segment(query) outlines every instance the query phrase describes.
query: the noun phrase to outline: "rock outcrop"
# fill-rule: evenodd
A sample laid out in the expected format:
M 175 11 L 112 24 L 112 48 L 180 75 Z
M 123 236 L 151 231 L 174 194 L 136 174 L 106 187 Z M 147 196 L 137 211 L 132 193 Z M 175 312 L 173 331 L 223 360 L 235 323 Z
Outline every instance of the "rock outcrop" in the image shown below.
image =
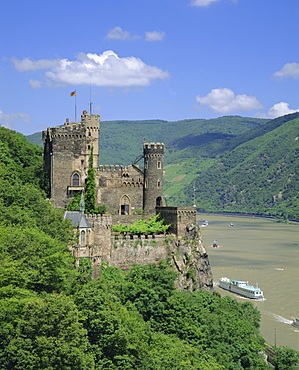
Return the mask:
M 178 290 L 191 290 L 189 291 L 203 290 L 213 292 L 213 278 L 211 268 L 206 250 L 202 241 L 199 227 L 196 223 L 191 223 L 186 226 L 186 236 L 176 241 L 176 249 L 172 254 L 172 258 L 173 264 L 179 273 L 178 277 L 176 281 L 176 286 Z

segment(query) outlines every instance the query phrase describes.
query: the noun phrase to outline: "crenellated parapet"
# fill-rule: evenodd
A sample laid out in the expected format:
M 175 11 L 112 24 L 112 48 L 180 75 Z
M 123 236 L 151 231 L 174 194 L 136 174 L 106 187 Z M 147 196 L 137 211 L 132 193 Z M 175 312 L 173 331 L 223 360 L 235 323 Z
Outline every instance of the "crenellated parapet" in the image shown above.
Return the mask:
M 145 142 L 143 145 L 144 155 L 145 158 L 154 158 L 163 157 L 165 148 L 164 147 L 164 143 Z
M 91 136 L 92 137 L 96 135 L 98 138 L 98 132 L 100 129 L 100 115 L 94 115 L 96 114 L 88 115 L 85 110 L 81 116 L 81 122 L 70 122 L 68 118 L 66 120 L 63 126 L 56 126 L 48 129 L 42 133 L 42 137 L 44 141 L 48 139 L 51 140 L 55 139 L 58 140 L 68 140 L 81 139 L 87 136 Z
M 175 234 L 179 238 L 183 237 L 186 232 L 186 225 L 191 224 L 191 223 L 196 224 L 196 207 L 156 207 L 156 212 L 159 213 L 161 218 L 164 219 L 164 223 L 171 225 L 168 232 Z
M 112 172 L 124 171 L 128 169 L 128 167 L 127 166 L 119 165 L 99 165 L 98 170 L 100 172 L 105 172 L 103 173 Z
M 110 228 L 112 223 L 112 218 L 110 214 L 86 214 L 85 216 L 89 223 L 94 226 L 96 224 L 100 226 L 103 226 L 107 228 Z

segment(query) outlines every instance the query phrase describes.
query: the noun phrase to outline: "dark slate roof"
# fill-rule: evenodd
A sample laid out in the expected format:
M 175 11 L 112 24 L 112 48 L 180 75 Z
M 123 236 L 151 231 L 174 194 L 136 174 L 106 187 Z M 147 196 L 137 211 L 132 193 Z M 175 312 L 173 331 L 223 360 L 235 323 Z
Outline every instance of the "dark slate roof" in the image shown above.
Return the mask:
M 71 221 L 71 225 L 76 227 L 83 228 L 91 228 L 91 226 L 87 219 L 86 219 L 85 215 L 77 211 L 66 211 L 64 217 L 65 219 L 69 219 Z

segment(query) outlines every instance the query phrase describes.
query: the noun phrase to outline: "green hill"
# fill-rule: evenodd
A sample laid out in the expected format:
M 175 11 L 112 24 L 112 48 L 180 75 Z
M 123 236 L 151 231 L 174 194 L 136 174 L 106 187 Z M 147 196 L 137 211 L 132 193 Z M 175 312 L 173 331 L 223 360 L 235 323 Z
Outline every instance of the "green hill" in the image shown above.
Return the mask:
M 207 167 L 201 166 L 202 158 L 193 158 L 193 166 L 197 166 L 197 176 L 194 180 L 195 185 L 191 183 L 184 189 L 173 195 L 171 201 L 190 205 L 193 201 L 193 185 L 197 189 L 196 196 L 197 206 L 203 211 L 212 211 L 241 212 L 273 215 L 284 218 L 299 219 L 298 178 L 299 174 L 299 135 L 298 131 L 299 121 L 299 114 L 297 113 L 277 118 L 254 130 L 243 134 L 228 141 L 221 154 L 212 159 L 208 159 Z

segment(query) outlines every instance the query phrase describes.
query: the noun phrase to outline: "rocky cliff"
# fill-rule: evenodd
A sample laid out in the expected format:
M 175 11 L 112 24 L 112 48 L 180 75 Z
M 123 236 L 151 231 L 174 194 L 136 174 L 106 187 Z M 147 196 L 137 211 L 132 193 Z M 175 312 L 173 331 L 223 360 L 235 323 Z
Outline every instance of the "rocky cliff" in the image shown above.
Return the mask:
M 202 241 L 199 226 L 194 223 L 189 223 L 186 228 L 186 236 L 176 241 L 176 249 L 172 254 L 172 261 L 174 267 L 179 273 L 176 283 L 177 290 L 186 290 L 195 291 L 200 289 L 206 291 L 213 292 L 213 278 L 211 268 L 206 250 Z

